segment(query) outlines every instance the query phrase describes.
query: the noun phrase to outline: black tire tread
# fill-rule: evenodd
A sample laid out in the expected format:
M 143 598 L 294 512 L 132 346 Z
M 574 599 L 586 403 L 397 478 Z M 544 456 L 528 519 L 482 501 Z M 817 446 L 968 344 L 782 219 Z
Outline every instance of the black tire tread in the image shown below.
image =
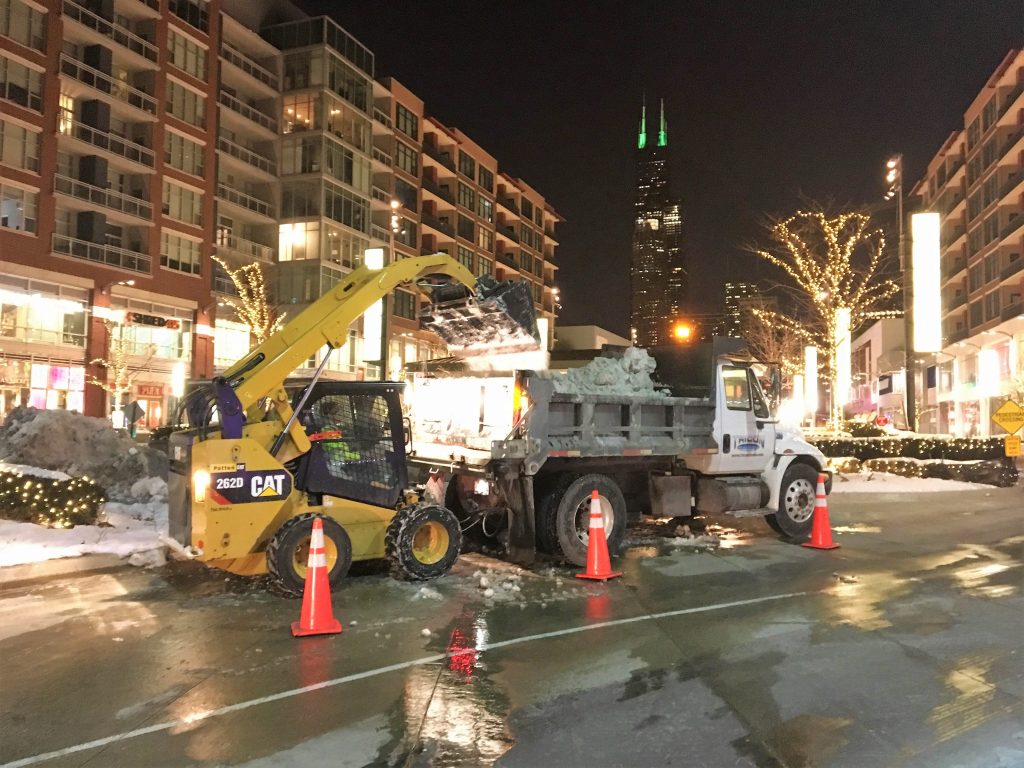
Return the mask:
M 280 550 L 290 531 L 296 527 L 310 521 L 316 517 L 322 517 L 340 526 L 338 522 L 332 518 L 315 513 L 304 513 L 288 520 L 280 527 L 271 539 L 266 548 L 266 559 L 268 572 L 276 589 L 287 595 L 294 597 L 301 597 L 305 586 L 296 588 L 279 569 Z M 351 545 L 349 541 L 348 564 L 344 565 L 340 572 L 336 571 L 330 583 L 332 589 L 337 588 L 346 575 L 351 564 Z M 329 535 L 325 528 L 325 536 Z
M 408 507 L 399 510 L 388 524 L 385 535 L 385 550 L 391 574 L 396 579 L 415 581 L 429 580 L 446 574 L 454 564 L 461 549 L 461 529 L 458 519 L 450 509 L 434 505 Z M 447 556 L 438 563 L 420 567 L 420 571 L 415 570 L 415 566 L 403 555 L 403 541 L 410 526 L 418 523 L 426 510 L 441 510 L 449 516 L 448 522 L 445 526 L 454 545 L 455 556 L 446 564 Z

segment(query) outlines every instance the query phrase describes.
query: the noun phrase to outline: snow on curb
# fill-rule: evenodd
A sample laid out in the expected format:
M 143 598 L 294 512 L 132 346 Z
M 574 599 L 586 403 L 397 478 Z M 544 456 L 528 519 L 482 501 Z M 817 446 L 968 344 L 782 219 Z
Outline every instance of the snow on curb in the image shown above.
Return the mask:
M 832 494 L 840 493 L 928 493 L 950 491 L 972 491 L 991 490 L 992 486 L 938 478 L 927 478 L 905 477 L 895 474 L 880 472 L 870 472 L 858 474 L 835 474 L 832 487 Z

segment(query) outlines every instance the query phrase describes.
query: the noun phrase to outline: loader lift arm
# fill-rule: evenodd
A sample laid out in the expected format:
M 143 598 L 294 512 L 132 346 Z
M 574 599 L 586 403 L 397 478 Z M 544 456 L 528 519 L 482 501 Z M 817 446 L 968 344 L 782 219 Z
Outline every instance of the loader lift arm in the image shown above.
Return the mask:
M 310 442 L 301 424 L 292 419 L 292 408 L 283 384 L 287 376 L 327 344 L 333 351 L 347 342 L 349 326 L 377 301 L 388 295 L 398 286 L 432 275 L 445 275 L 472 291 L 476 280 L 467 268 L 446 254 L 439 254 L 403 259 L 379 269 L 358 268 L 245 356 L 214 381 L 214 392 L 220 417 L 222 438 L 240 438 L 247 425 L 263 420 L 264 412 L 259 406 L 261 400 L 268 397 L 282 428 L 289 424 L 288 433 L 293 449 L 284 451 L 288 455 L 298 455 L 310 450 Z

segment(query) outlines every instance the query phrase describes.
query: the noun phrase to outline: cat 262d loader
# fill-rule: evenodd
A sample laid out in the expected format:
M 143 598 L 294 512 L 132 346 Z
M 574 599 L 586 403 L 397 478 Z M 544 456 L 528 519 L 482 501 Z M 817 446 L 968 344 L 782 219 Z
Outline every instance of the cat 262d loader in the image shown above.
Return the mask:
M 420 314 L 423 325 L 437 332 L 455 353 L 465 356 L 534 350 L 539 346 L 532 303 L 525 284 L 478 278 L 445 253 L 402 260 L 379 269 L 360 267 L 216 379 L 189 394 L 181 405 L 187 428 L 170 435 L 170 533 L 181 545 L 193 548 L 199 560 L 240 575 L 270 573 L 281 590 L 298 595 L 303 589 L 312 521 L 316 515 L 323 517 L 330 582 L 337 586 L 354 560 L 389 558 L 393 571 L 406 578 L 423 579 L 447 573 L 459 554 L 461 535 L 458 521 L 449 509 L 420 500 L 408 486 L 405 431 L 400 402 L 401 383 L 390 382 L 319 381 L 331 352 L 347 342 L 350 326 L 369 308 L 404 283 L 430 294 L 431 304 Z M 328 349 L 311 381 L 288 387 L 288 377 L 326 345 Z

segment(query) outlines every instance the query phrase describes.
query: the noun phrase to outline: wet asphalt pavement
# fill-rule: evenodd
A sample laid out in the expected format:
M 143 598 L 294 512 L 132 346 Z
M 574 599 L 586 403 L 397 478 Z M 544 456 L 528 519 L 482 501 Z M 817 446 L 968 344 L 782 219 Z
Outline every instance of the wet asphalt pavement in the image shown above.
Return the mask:
M 632 531 L 622 579 L 606 584 L 577 581 L 571 569 L 544 565 L 530 572 L 479 555 L 463 556 L 453 574 L 430 585 L 398 583 L 376 573 L 354 577 L 333 597 L 342 635 L 296 640 L 288 632 L 300 603 L 265 592 L 255 584 L 187 563 L 152 571 L 130 569 L 10 589 L 0 595 L 0 762 L 10 766 L 474 766 L 900 766 L 1024 766 L 1024 488 L 919 495 L 834 495 L 829 502 L 841 549 L 821 553 L 782 542 L 759 520 L 712 520 L 722 546 L 713 550 L 677 545 L 668 526 L 647 525 Z

